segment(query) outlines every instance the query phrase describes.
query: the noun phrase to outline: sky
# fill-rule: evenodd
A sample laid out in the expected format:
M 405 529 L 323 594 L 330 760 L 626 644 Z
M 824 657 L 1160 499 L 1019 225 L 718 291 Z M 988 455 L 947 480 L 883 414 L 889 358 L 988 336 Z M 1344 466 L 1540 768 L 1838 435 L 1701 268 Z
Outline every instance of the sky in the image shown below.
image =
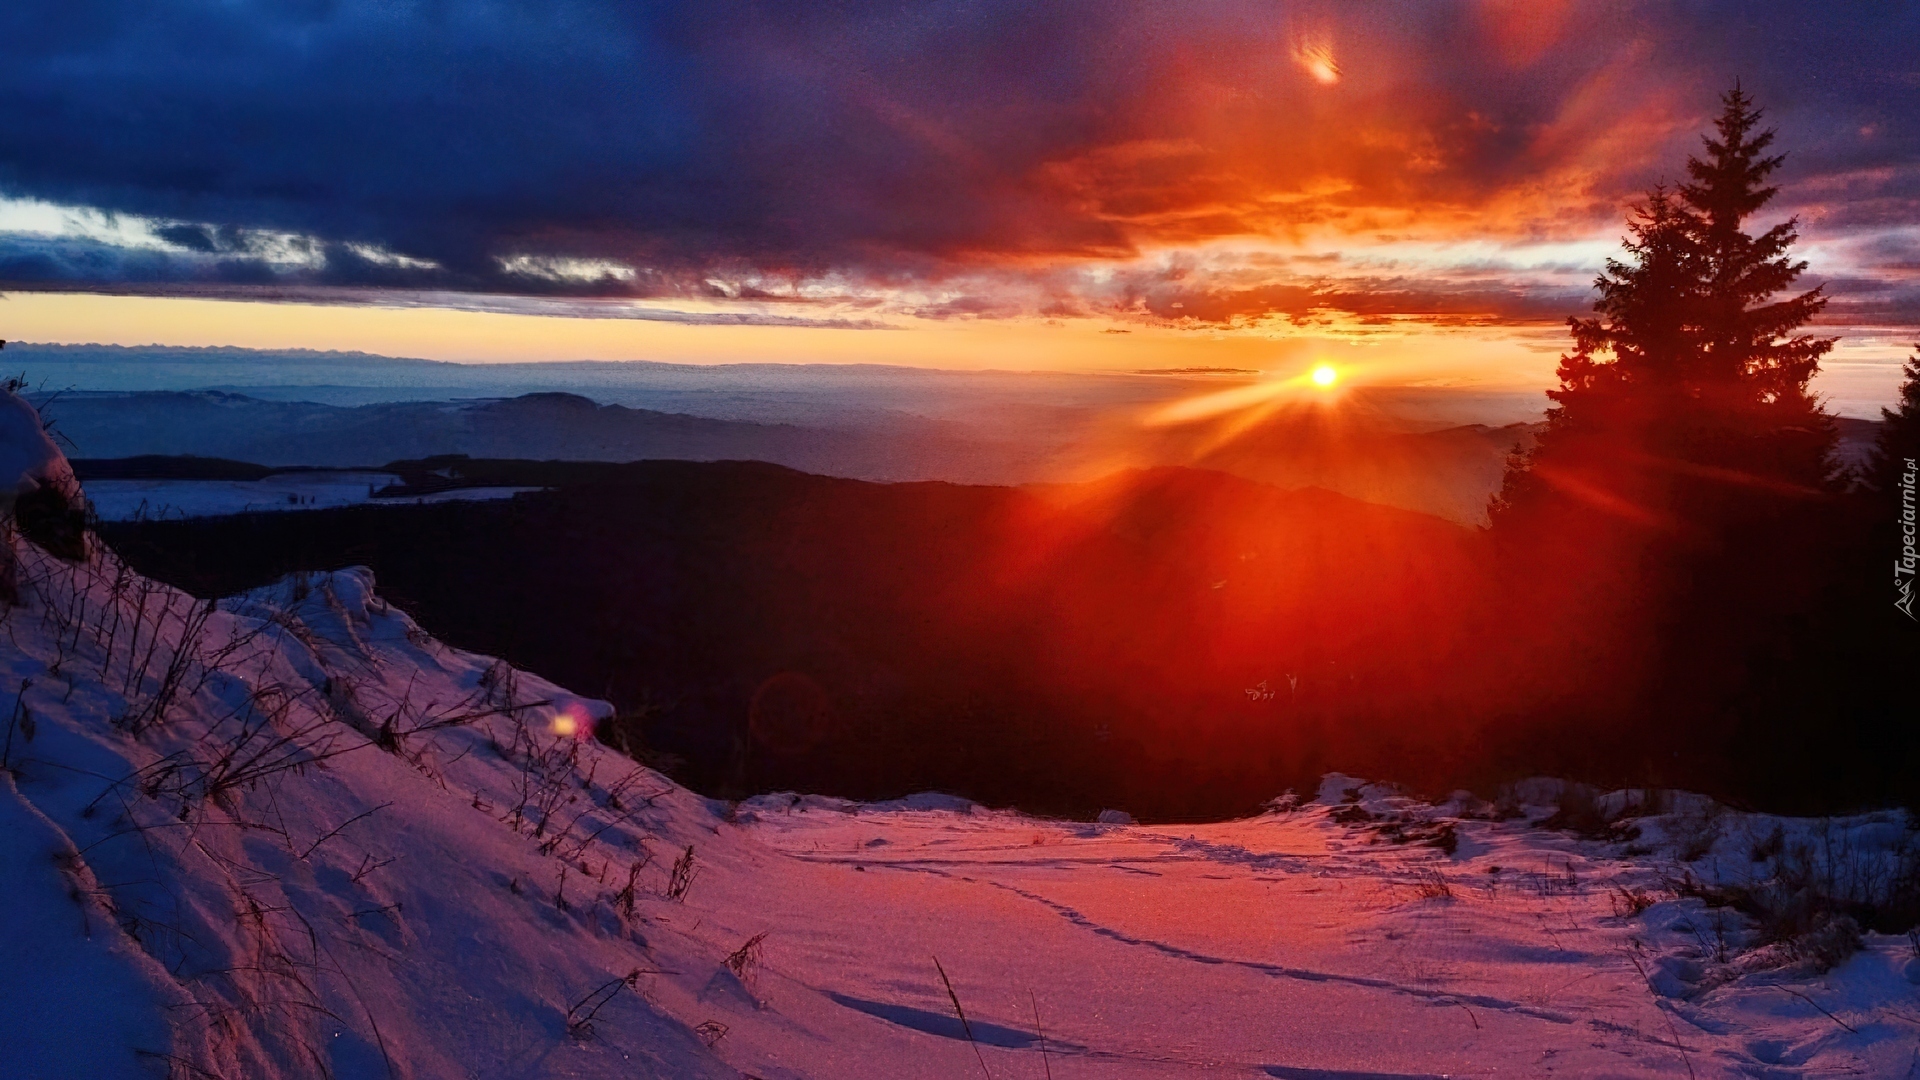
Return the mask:
M 1652 183 L 1675 180 L 1735 80 L 1764 106 L 1788 159 L 1760 223 L 1798 216 L 1809 283 L 1828 287 L 1827 332 L 1843 335 L 1819 387 L 1844 403 L 1891 398 L 1899 359 L 1920 334 L 1920 4 L 1487 0 L 1344 3 L 930 0 L 886 3 L 619 2 L 603 0 L 72 0 L 0 10 L 0 337 L 36 341 L 334 348 L 458 360 L 868 361 L 958 367 L 1124 370 L 1175 367 L 1286 369 L 1329 359 L 1379 383 L 1545 384 L 1604 259 L 1617 251 L 1627 206 Z

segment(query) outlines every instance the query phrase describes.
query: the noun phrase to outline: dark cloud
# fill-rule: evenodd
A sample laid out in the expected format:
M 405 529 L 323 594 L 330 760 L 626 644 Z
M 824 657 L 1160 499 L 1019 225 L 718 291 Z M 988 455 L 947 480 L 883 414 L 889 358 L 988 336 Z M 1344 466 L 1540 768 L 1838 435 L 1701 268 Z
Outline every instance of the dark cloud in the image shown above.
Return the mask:
M 1830 302 L 1822 317 L 1823 322 L 1836 325 L 1875 326 L 1920 328 L 1920 275 L 1907 274 L 1900 278 L 1850 277 L 1838 278 L 1825 282 Z
M 1105 307 L 1114 316 L 1175 325 L 1216 326 L 1248 325 L 1276 317 L 1300 324 L 1349 318 L 1365 323 L 1404 319 L 1452 325 L 1562 323 L 1570 314 L 1585 314 L 1592 302 L 1584 293 L 1562 288 L 1510 284 L 1495 280 L 1449 282 L 1441 278 L 1379 277 L 1356 280 L 1314 279 L 1247 284 L 1236 282 L 1235 276 L 1178 272 L 1160 274 L 1132 273 Z
M 161 227 L 155 230 L 158 237 L 168 243 L 196 252 L 211 253 L 221 249 L 214 230 L 202 225 L 176 224 Z
M 420 308 L 556 318 L 607 319 L 687 325 L 775 327 L 862 330 L 888 330 L 896 327 L 884 321 L 827 315 L 779 314 L 756 311 L 710 311 L 636 305 L 626 298 L 526 295 L 478 292 L 394 289 L 290 283 L 253 262 L 219 275 L 176 276 L 173 280 L 110 281 L 65 274 L 59 260 L 37 252 L 16 257 L 0 255 L 0 279 L 57 286 L 59 291 L 107 295 L 180 297 L 262 303 Z
M 224 280 L 221 262 L 198 259 L 188 260 L 159 251 L 127 248 L 91 240 L 17 238 L 9 240 L 0 252 L 0 280 L 41 287 L 63 287 L 90 282 L 186 283 L 201 280 Z
M 17 281 L 293 281 L 325 285 L 655 296 L 711 296 L 708 278 L 837 273 L 881 283 L 1133 254 L 1143 247 L 1314 228 L 1370 233 L 1415 229 L 1513 238 L 1574 235 L 1619 217 L 1621 201 L 1651 180 L 1675 176 L 1718 92 L 1739 78 L 1767 104 L 1790 152 L 1785 202 L 1821 230 L 1913 221 L 1920 192 L 1920 7 L 1882 4 L 1473 2 L 1168 4 L 1157 0 L 935 0 L 915 3 L 567 0 L 70 0 L 0 9 L 0 190 L 149 217 L 174 250 L 114 253 L 89 242 L 7 243 L 0 276 Z M 1363 316 L 1382 308 L 1542 312 L 1559 298 L 1387 283 L 1372 296 L 1296 281 L 1250 289 L 1146 292 L 1134 299 L 1155 316 L 1220 322 L 1257 309 L 1288 314 L 1330 302 Z M 507 273 L 498 259 L 519 255 L 614 260 L 639 269 L 630 276 Z M 274 261 L 249 236 L 294 233 L 320 245 L 314 258 Z M 1298 60 L 1314 44 L 1333 51 L 1342 81 L 1320 86 Z M 1002 299 L 941 299 L 930 314 L 993 315 Z M 1065 294 L 1048 301 L 1065 313 L 1087 305 Z

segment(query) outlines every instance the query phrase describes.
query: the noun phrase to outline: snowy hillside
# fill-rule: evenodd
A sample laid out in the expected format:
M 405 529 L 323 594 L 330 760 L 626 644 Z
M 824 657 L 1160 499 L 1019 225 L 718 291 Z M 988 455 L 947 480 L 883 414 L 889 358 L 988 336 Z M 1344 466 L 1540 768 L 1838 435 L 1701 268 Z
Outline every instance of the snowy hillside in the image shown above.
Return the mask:
M 295 579 L 211 605 L 136 576 L 99 545 L 58 558 L 9 527 L 0 693 L 0 1077 L 707 1077 L 826 1080 L 925 1077 L 1266 1077 L 1906 1075 L 1920 1055 L 1920 962 L 1908 937 L 1866 933 L 1858 952 L 1843 921 L 1770 945 L 1753 919 L 1709 900 L 1816 879 L 1863 899 L 1912 871 L 1912 831 L 1897 813 L 1818 823 L 1736 814 L 1685 796 L 1645 805 L 1618 794 L 1588 808 L 1548 782 L 1525 786 L 1499 807 L 1462 797 L 1438 806 L 1334 776 L 1314 800 L 1241 822 L 1180 827 L 1042 820 L 931 795 L 880 806 L 780 795 L 731 806 L 694 795 L 589 738 L 608 708 L 493 660 L 445 647 L 380 599 L 364 570 Z M 63 464 L 17 411 L 1 433 L 23 497 L 61 480 Z M 1557 808 L 1575 831 L 1536 826 Z
M 97 517 L 103 521 L 165 520 L 249 513 L 329 509 L 360 505 L 413 505 L 449 501 L 501 499 L 540 488 L 499 486 L 457 488 L 425 495 L 375 497 L 379 490 L 402 480 L 392 473 L 353 471 L 337 472 L 317 470 L 274 474 L 260 480 L 112 479 L 88 481 L 86 491 Z

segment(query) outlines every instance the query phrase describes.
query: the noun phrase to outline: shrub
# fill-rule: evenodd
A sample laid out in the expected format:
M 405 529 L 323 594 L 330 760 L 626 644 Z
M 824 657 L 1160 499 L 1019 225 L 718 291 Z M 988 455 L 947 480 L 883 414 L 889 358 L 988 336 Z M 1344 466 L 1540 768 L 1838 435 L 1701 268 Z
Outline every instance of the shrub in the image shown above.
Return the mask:
M 14 503 L 13 512 L 20 531 L 26 538 L 47 552 L 69 562 L 82 562 L 88 557 L 86 538 L 88 522 L 85 504 L 71 500 L 56 485 L 41 483 L 30 492 L 19 497 Z
M 1660 897 L 1650 890 L 1620 886 L 1614 886 L 1608 894 L 1615 918 L 1627 918 L 1641 914 L 1659 901 Z
M 1539 827 L 1570 831 L 1584 838 L 1608 841 L 1630 840 L 1639 837 L 1638 826 L 1620 824 L 1621 820 L 1642 804 L 1630 803 L 1617 814 L 1611 814 L 1602 806 L 1596 789 L 1587 785 L 1569 782 L 1562 787 L 1556 799 L 1556 812 L 1538 823 Z
M 1811 961 L 1823 970 L 1841 963 L 1858 948 L 1863 930 L 1898 934 L 1920 925 L 1920 845 L 1910 831 L 1888 850 L 1862 849 L 1849 832 L 1825 823 L 1809 843 L 1785 844 L 1770 876 L 1750 883 L 1723 885 L 1706 884 L 1689 872 L 1670 884 L 1678 894 L 1700 898 L 1710 906 L 1730 907 L 1752 918 L 1760 943 L 1780 945 L 1792 957 Z
M 1839 966 L 1860 949 L 1863 935 L 1858 924 L 1849 916 L 1839 915 L 1824 918 L 1813 928 L 1784 942 L 1785 951 L 1795 959 L 1809 962 L 1819 971 L 1823 973 Z

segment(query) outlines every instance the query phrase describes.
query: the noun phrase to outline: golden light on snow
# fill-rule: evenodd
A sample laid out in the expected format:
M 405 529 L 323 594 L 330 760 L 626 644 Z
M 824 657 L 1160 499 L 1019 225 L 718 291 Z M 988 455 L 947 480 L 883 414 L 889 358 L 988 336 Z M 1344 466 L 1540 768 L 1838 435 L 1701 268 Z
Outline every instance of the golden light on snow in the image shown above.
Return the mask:
M 1338 380 L 1338 372 L 1331 364 L 1321 364 L 1313 368 L 1310 377 L 1311 381 L 1316 385 L 1324 388 L 1332 386 Z
M 552 721 L 552 730 L 555 735 L 562 737 L 575 737 L 579 729 L 578 722 L 570 712 L 562 712 L 555 715 Z
M 1331 47 L 1325 44 L 1305 44 L 1296 49 L 1296 57 L 1308 74 L 1316 81 L 1323 85 L 1333 86 L 1340 80 L 1341 73 L 1332 53 Z

